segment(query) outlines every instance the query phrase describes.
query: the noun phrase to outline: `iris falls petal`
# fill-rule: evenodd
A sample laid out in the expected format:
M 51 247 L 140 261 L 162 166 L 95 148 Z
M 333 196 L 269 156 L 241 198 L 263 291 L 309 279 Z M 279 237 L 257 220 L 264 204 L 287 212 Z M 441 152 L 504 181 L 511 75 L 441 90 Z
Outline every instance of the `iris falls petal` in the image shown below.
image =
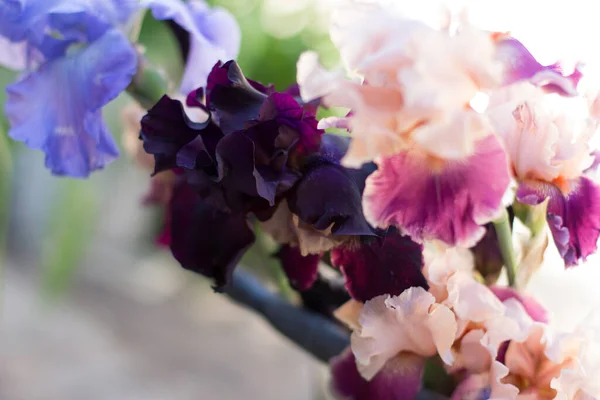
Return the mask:
M 125 37 L 118 30 L 109 30 L 88 46 L 79 51 L 43 64 L 38 70 L 27 75 L 18 82 L 7 87 L 8 97 L 6 105 L 6 113 L 12 127 L 9 134 L 13 139 L 25 142 L 30 147 L 43 150 L 46 154 L 46 165 L 54 174 L 78 177 L 86 177 L 93 171 L 102 168 L 118 156 L 117 147 L 104 122 L 100 109 L 127 87 L 136 70 L 137 55 Z
M 502 198 L 509 185 L 510 177 L 505 153 L 497 138 L 492 135 L 477 142 L 474 154 L 462 161 L 443 161 L 432 159 L 425 154 L 414 151 L 405 151 L 391 157 L 382 159 L 379 163 L 379 169 L 368 178 L 363 198 L 363 205 L 366 219 L 373 225 L 384 228 L 391 225 L 395 225 L 418 242 L 430 239 L 438 239 L 452 245 L 472 246 L 485 234 L 484 224 L 496 218 L 502 206 Z
M 407 236 L 400 235 L 394 228 L 383 237 L 362 237 L 359 243 L 351 242 L 333 249 L 331 253 L 331 261 L 334 266 L 341 268 L 344 275 L 346 288 L 354 299 L 364 302 L 382 294 L 399 295 L 408 288 L 418 286 L 428 289 L 428 284 L 421 271 L 423 265 L 422 246 L 414 242 Z
M 370 380 L 366 380 L 359 374 L 353 353 L 348 349 L 331 361 L 332 379 L 331 386 L 334 392 L 345 399 L 360 400 L 370 400 L 374 399 L 383 400 L 412 399 L 416 397 L 421 388 L 424 369 L 425 359 L 409 353 L 402 354 L 388 361 L 381 371 Z
M 585 259 L 596 251 L 598 240 L 600 236 L 600 186 L 592 180 L 586 177 L 580 177 L 577 181 L 569 183 L 568 191 L 564 192 L 552 184 L 539 181 L 525 181 L 521 183 L 517 191 L 517 197 L 519 201 L 533 205 L 538 204 L 549 198 L 547 212 L 547 219 L 557 247 L 567 266 L 572 266 Z

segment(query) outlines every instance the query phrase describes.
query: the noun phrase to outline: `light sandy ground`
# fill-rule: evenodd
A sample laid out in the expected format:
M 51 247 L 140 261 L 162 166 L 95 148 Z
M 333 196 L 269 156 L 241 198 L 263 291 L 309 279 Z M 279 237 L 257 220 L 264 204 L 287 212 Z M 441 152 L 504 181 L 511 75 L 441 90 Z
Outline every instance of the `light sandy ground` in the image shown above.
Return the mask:
M 40 198 L 51 198 L 58 181 L 43 170 L 43 159 L 36 156 L 36 160 L 25 159 L 18 163 L 27 184 L 17 186 L 13 200 L 11 239 L 13 254 L 32 259 L 8 266 L 2 278 L 2 314 L 0 322 L 0 400 L 203 400 L 207 399 L 288 400 L 318 400 L 326 381 L 322 366 L 272 330 L 260 318 L 211 291 L 207 283 L 175 266 L 169 254 L 148 255 L 148 249 L 140 248 L 141 238 L 148 236 L 151 211 L 140 206 L 140 200 L 148 187 L 147 173 L 137 170 L 121 159 L 122 169 L 114 167 L 84 184 L 97 188 L 96 195 L 101 207 L 94 239 L 89 244 L 68 297 L 52 307 L 41 301 L 38 288 L 39 272 L 37 250 L 43 239 L 45 210 Z
M 43 306 L 31 275 L 9 269 L 5 276 L 3 313 L 0 348 L 0 400 L 191 400 L 208 399 L 305 400 L 318 399 L 324 380 L 321 366 L 270 329 L 264 322 L 250 312 L 230 303 L 225 297 L 211 293 L 206 285 L 186 287 L 166 296 L 149 295 L 151 289 L 147 281 L 144 289 L 130 290 L 133 286 L 124 285 L 119 289 L 96 283 L 78 282 L 70 298 L 53 307 Z

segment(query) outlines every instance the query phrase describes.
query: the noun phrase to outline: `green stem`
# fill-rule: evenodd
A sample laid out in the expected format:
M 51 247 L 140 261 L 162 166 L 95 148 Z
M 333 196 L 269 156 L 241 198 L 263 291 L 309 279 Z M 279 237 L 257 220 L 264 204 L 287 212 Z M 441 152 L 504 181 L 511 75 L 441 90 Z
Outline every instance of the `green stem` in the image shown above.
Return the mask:
M 547 202 L 547 201 L 535 206 L 525 204 L 515 201 L 512 206 L 516 217 L 520 220 L 530 229 L 532 237 L 534 237 L 543 232 L 546 226 Z
M 514 287 L 516 283 L 516 261 L 512 241 L 512 233 L 510 223 L 509 216 L 506 210 L 503 210 L 502 216 L 494 222 L 495 232 L 496 230 L 499 245 L 503 259 L 507 274 L 509 286 Z
M 140 55 L 138 70 L 127 89 L 128 93 L 146 109 L 150 109 L 160 100 L 162 96 L 169 93 L 169 87 L 167 79 L 164 72 L 151 65 L 144 57 Z

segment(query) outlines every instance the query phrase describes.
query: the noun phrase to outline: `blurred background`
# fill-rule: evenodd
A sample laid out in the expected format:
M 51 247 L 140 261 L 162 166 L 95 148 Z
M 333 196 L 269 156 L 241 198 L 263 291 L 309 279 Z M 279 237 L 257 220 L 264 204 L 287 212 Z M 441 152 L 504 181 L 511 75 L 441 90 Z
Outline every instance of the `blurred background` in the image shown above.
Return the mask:
M 52 177 L 44 167 L 44 155 L 6 137 L 9 125 L 0 112 L 0 237 L 2 256 L 2 316 L 0 350 L 0 400 L 161 399 L 324 399 L 327 382 L 326 368 L 270 328 L 260 317 L 230 302 L 225 296 L 212 293 L 209 282 L 182 270 L 165 250 L 154 244 L 161 220 L 160 209 L 142 206 L 141 201 L 149 186 L 149 173 L 136 165 L 123 148 L 120 159 L 85 181 Z M 295 81 L 295 66 L 300 52 L 310 48 L 321 53 L 325 66 L 337 63 L 337 54 L 327 36 L 327 2 L 319 0 L 215 0 L 208 3 L 231 10 L 242 28 L 242 49 L 238 60 L 247 77 L 284 89 Z M 182 71 L 180 49 L 167 24 L 156 22 L 147 13 L 139 38 L 152 62 L 162 67 L 174 83 L 179 81 Z M 262 242 L 241 262 L 286 296 L 290 293 L 269 255 L 269 243 Z M 103 110 L 116 141 L 123 147 L 122 109 L 132 100 L 124 93 Z M 16 73 L 0 68 L 0 84 L 2 88 L 15 79 Z M 3 110 L 6 94 L 0 90 L 0 104 Z

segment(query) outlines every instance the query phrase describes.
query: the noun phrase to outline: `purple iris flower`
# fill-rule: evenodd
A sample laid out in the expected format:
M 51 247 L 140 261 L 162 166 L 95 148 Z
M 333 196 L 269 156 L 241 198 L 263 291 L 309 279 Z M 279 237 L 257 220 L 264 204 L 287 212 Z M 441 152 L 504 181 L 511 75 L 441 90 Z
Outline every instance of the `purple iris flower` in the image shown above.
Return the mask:
M 182 168 L 189 182 L 213 206 L 224 211 L 252 211 L 260 215 L 260 210 L 273 210 L 277 200 L 296 183 L 300 175 L 299 160 L 305 154 L 318 149 L 323 131 L 318 129 L 314 115 L 306 111 L 291 95 L 275 92 L 255 82 L 248 81 L 237 64 L 231 61 L 225 64 L 217 63 L 208 78 L 207 91 L 207 104 L 211 116 L 205 123 L 194 123 L 188 119 L 180 102 L 165 96 L 154 106 L 142 120 L 141 136 L 146 151 L 156 157 L 156 173 L 173 168 Z M 192 104 L 202 105 L 197 100 L 191 99 Z
M 255 217 L 263 222 L 263 229 L 284 245 L 278 255 L 293 286 L 300 290 L 308 290 L 317 278 L 317 269 L 321 255 L 335 247 L 356 240 L 365 242 L 365 257 L 378 257 L 379 248 L 402 251 L 414 259 L 407 261 L 416 265 L 415 275 L 420 275 L 421 247 L 404 236 L 397 243 L 391 239 L 375 243 L 367 238 L 379 236 L 366 221 L 362 211 L 361 199 L 366 179 L 376 168 L 375 164 L 365 164 L 361 169 L 343 168 L 340 161 L 348 149 L 349 138 L 325 134 L 320 130 L 314 114 L 315 104 L 303 104 L 294 94 L 294 88 L 285 92 L 276 92 L 274 88 L 247 79 L 234 61 L 216 64 L 209 75 L 206 89 L 197 89 L 188 96 L 187 105 L 205 108 L 210 117 L 203 123 L 193 122 L 187 116 L 181 102 L 165 96 L 142 119 L 141 136 L 145 150 L 155 158 L 155 173 L 172 170 L 178 171 L 189 196 L 195 195 L 195 203 L 178 201 L 175 195 L 170 206 L 171 249 L 184 268 L 193 270 L 215 280 L 217 288 L 227 285 L 233 265 L 247 246 L 251 236 L 243 222 Z M 198 242 L 187 238 L 199 235 L 189 233 L 197 224 L 185 222 L 198 218 L 203 232 L 211 232 L 212 238 L 225 233 L 220 227 L 224 224 L 237 224 L 236 232 L 243 235 L 239 242 L 231 241 L 224 236 L 217 242 L 230 242 L 226 247 L 214 245 L 200 248 Z M 345 266 L 347 271 L 364 268 L 353 264 Z M 382 266 L 381 280 L 386 280 L 386 266 Z M 351 254 L 355 248 L 350 246 L 340 253 Z
M 86 177 L 95 170 L 101 169 L 118 156 L 118 149 L 102 117 L 102 107 L 127 88 L 137 69 L 138 55 L 126 35 L 127 26 L 136 11 L 145 6 L 152 9 L 156 19 L 173 18 L 187 30 L 195 42 L 203 41 L 213 44 L 196 50 L 188 59 L 188 64 L 195 65 L 199 61 L 212 63 L 225 54 L 233 58 L 239 47 L 239 30 L 232 19 L 225 11 L 208 9 L 203 3 L 194 2 L 187 4 L 179 0 L 148 1 L 141 4 L 132 0 L 10 0 L 0 3 L 0 35 L 5 46 L 20 49 L 26 61 L 27 70 L 17 82 L 7 87 L 6 114 L 11 124 L 10 137 L 25 142 L 29 147 L 42 150 L 46 155 L 46 166 L 53 174 L 77 177 Z M 192 77 L 200 85 L 206 85 L 206 76 Z
M 268 220 L 273 215 L 278 205 L 291 191 L 301 177 L 306 160 L 319 150 L 323 131 L 317 128 L 317 122 L 310 106 L 306 108 L 291 94 L 276 92 L 274 88 L 246 79 L 238 65 L 232 61 L 216 64 L 208 77 L 206 90 L 201 87 L 191 92 L 187 102 L 192 106 L 202 107 L 209 112 L 209 118 L 201 123 L 190 121 L 181 103 L 165 95 L 143 118 L 140 137 L 144 143 L 144 149 L 155 158 L 155 173 L 176 169 L 184 183 L 186 196 L 175 195 L 170 206 L 171 251 L 182 266 L 214 279 L 217 289 L 227 284 L 233 267 L 253 237 L 246 225 L 250 213 L 262 220 Z M 220 243 L 229 243 L 221 254 L 217 244 L 203 247 L 189 237 L 197 237 L 196 224 L 186 222 L 185 214 L 191 220 L 198 218 L 199 227 Z M 239 242 L 229 240 L 227 231 L 220 228 L 230 223 L 235 227 L 234 231 L 241 234 Z M 316 277 L 316 270 L 302 275 L 298 286 L 310 286 Z M 315 269 L 319 258 L 311 257 Z M 358 192 L 356 204 L 361 205 Z M 206 92 L 206 106 L 202 103 Z

